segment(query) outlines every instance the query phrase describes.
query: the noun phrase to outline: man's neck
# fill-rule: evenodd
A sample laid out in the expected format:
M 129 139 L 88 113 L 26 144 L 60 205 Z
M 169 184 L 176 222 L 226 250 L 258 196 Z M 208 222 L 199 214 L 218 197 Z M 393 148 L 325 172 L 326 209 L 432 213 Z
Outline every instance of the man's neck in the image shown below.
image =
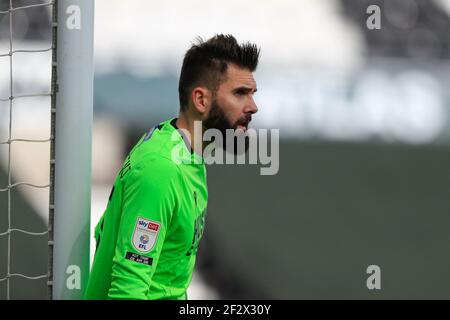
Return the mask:
M 200 119 L 196 119 L 190 116 L 186 113 L 180 113 L 175 124 L 180 129 L 184 129 L 190 133 L 185 138 L 189 141 L 187 141 L 190 145 L 193 151 L 197 154 L 201 155 L 205 146 L 202 138 L 203 136 L 203 126 L 200 131 L 197 127 L 197 133 L 194 126 L 194 121 L 200 121 Z

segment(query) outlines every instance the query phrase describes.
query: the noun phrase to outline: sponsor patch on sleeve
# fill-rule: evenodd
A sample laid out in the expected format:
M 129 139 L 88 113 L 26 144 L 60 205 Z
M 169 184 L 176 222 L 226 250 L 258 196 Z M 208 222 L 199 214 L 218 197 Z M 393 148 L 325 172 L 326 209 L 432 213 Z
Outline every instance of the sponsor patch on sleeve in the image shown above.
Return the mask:
M 127 252 L 125 258 L 129 260 L 144 264 L 151 266 L 153 261 L 154 260 L 150 257 L 143 256 L 135 253 L 129 252 Z
M 160 229 L 160 223 L 139 217 L 138 217 L 135 228 L 133 233 L 132 242 L 135 249 L 143 253 L 147 253 L 151 251 L 154 247 L 156 243 Z

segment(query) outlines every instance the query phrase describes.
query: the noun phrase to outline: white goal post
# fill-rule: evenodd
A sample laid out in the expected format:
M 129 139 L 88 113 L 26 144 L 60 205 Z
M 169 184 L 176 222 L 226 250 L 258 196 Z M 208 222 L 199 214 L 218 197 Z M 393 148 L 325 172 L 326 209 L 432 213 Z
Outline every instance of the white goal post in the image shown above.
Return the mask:
M 94 9 L 94 0 L 56 0 L 54 9 L 56 14 L 56 25 L 57 35 L 53 61 L 54 73 L 53 84 L 56 88 L 52 103 L 55 143 L 51 151 L 51 184 L 52 188 L 50 198 L 54 197 L 54 203 L 50 202 L 50 222 L 54 223 L 49 233 L 53 248 L 49 263 L 50 283 L 52 287 L 50 299 L 82 299 L 89 273 L 90 252 L 91 163 L 93 108 L 93 76 L 94 72 L 93 55 Z

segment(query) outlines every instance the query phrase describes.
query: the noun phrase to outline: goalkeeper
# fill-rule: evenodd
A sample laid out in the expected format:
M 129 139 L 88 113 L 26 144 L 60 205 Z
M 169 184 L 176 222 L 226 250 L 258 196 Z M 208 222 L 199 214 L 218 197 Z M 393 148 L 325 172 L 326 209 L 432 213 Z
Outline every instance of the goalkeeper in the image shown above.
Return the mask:
M 140 139 L 129 154 L 116 178 L 109 197 L 108 205 L 95 230 L 96 250 L 92 269 L 85 294 L 85 299 L 187 299 L 187 289 L 192 278 L 198 246 L 203 233 L 208 196 L 205 167 L 202 152 L 206 145 L 198 135 L 194 137 L 194 121 L 201 121 L 203 131 L 214 128 L 225 134 L 225 129 L 247 129 L 252 116 L 258 109 L 252 97 L 257 88 L 253 75 L 258 63 L 259 49 L 252 43 L 239 44 L 232 35 L 217 35 L 205 42 L 200 39 L 185 53 L 179 81 L 180 112 L 178 117 L 164 121 L 153 128 Z M 181 145 L 184 150 L 175 160 L 173 150 Z

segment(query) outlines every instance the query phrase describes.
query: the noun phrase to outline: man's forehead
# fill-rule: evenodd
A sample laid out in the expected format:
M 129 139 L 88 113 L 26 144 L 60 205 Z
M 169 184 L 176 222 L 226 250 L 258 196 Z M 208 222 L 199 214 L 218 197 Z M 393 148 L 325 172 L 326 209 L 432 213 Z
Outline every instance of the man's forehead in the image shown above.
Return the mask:
M 244 85 L 252 88 L 256 88 L 256 82 L 253 76 L 253 74 L 249 69 L 245 68 L 241 68 L 233 64 L 229 64 L 227 70 L 227 77 L 225 82 L 227 85 L 234 86 Z

